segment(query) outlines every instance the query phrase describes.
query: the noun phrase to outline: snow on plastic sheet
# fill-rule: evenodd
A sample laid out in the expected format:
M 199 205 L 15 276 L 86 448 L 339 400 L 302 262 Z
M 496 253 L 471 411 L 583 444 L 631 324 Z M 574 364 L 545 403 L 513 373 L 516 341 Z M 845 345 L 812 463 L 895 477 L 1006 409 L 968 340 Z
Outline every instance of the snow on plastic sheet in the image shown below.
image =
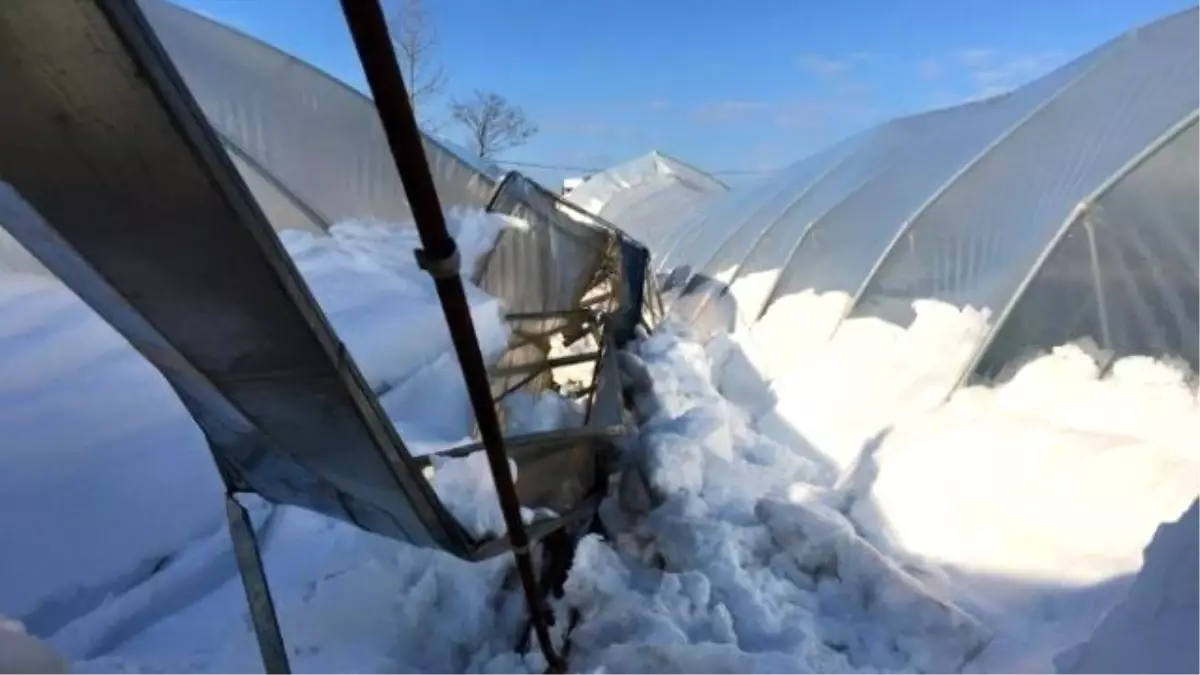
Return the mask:
M 41 277 L 0 276 L 0 477 L 0 528 L 6 551 L 0 558 L 0 611 L 22 620 L 28 631 L 42 636 L 102 600 L 106 593 L 119 592 L 141 579 L 160 561 L 222 522 L 221 486 L 202 435 L 163 378 L 122 337 L 59 282 Z
M 412 252 L 421 246 L 416 230 L 377 223 L 351 221 L 334 225 L 327 236 L 292 230 L 281 232 L 281 239 L 328 318 L 374 389 L 388 389 L 411 378 L 420 368 L 446 368 L 434 362 L 441 357 L 451 360 L 449 332 L 431 278 L 417 266 Z M 483 212 L 453 211 L 447 223 L 458 240 L 464 269 L 470 269 L 489 248 L 506 222 Z M 499 301 L 467 283 L 467 295 L 485 357 L 496 358 L 506 348 L 508 336 Z M 400 419 L 425 416 L 395 414 L 384 399 L 385 409 Z
M 414 455 L 428 454 L 460 444 L 473 423 L 473 414 L 459 365 L 432 279 L 416 265 L 413 253 L 421 244 L 414 228 L 399 228 L 383 223 L 346 222 L 332 226 L 328 237 L 297 231 L 283 232 L 284 243 L 329 320 L 380 398 L 380 404 L 395 424 Z M 472 269 L 506 225 L 505 220 L 483 212 L 462 209 L 451 211 L 447 223 L 460 248 L 464 269 Z M 468 283 L 467 295 L 482 353 L 490 364 L 508 349 L 509 331 L 500 301 Z
M 462 458 L 433 457 L 431 482 L 440 499 L 454 517 L 472 535 L 481 538 L 501 535 L 507 531 L 486 454 L 481 450 Z M 503 403 L 506 436 L 529 434 L 565 428 L 577 428 L 582 424 L 584 412 L 578 404 L 552 391 L 546 391 L 536 395 L 519 390 L 508 396 Z M 556 516 L 549 509 L 525 509 L 521 511 L 525 522 Z M 510 459 L 509 466 L 514 481 L 518 476 L 518 469 L 515 462 Z M 468 438 L 455 445 L 464 445 L 473 441 Z
M 201 433 L 161 376 L 112 329 L 61 283 L 41 277 L 6 275 L 0 277 L 0 412 L 0 528 L 7 542 L 18 542 L 22 555 L 0 555 L 0 578 L 22 582 L 0 584 L 0 611 L 21 619 L 29 631 L 44 636 L 100 603 L 141 583 L 197 537 L 223 526 L 222 488 Z M 286 248 L 370 385 L 383 392 L 382 402 L 406 441 L 411 437 L 415 449 L 430 452 L 462 443 L 469 436 L 472 418 L 460 374 L 431 279 L 417 268 L 411 251 L 420 246 L 412 229 L 377 223 L 342 223 L 327 237 L 292 231 L 280 233 Z M 494 241 L 505 221 L 481 211 L 453 211 L 447 222 L 459 243 L 465 265 L 473 265 Z M 509 340 L 499 302 L 473 287 L 467 289 L 485 357 L 497 358 Z
M 1187 511 L 1175 521 L 1161 525 L 1145 550 L 1143 567 L 1133 582 L 1125 599 L 1108 614 L 1089 640 L 1055 658 L 1058 673 L 1138 672 L 1143 673 L 1180 673 L 1200 671 L 1200 608 L 1198 604 L 1200 568 L 1200 503 L 1194 500 Z
M 513 636 L 519 633 L 524 614 L 520 594 L 513 591 L 510 562 L 505 556 L 473 565 L 440 552 L 416 548 L 370 535 L 345 524 L 294 507 L 278 507 L 272 525 L 264 531 L 264 562 L 292 668 L 297 672 L 470 672 L 512 650 Z M 249 618 L 244 592 L 230 559 L 228 575 L 199 598 L 129 636 L 103 653 L 81 655 L 74 672 L 261 672 L 262 663 Z M 113 599 L 107 616 L 83 617 L 73 629 L 83 633 L 108 626 L 112 615 L 136 616 L 164 597 L 129 594 Z M 167 588 L 186 589 L 195 581 L 189 570 L 179 569 L 180 577 L 162 582 Z M 221 531 L 207 549 L 228 551 L 228 537 Z
M 702 672 L 809 672 L 884 669 L 957 669 L 986 643 L 987 632 L 965 612 L 938 598 L 854 532 L 848 518 L 828 505 L 829 491 L 814 485 L 825 476 L 818 459 L 802 447 L 788 448 L 758 433 L 746 413 L 726 400 L 714 385 L 710 357 L 703 346 L 661 331 L 624 359 L 626 369 L 644 368 L 652 388 L 635 395 L 642 422 L 642 450 L 629 473 L 644 476 L 655 507 L 617 529 L 613 545 L 590 539 L 581 547 L 568 582 L 567 602 L 581 611 L 582 620 L 573 634 L 573 667 L 585 670 L 621 663 L 621 669 L 638 672 L 683 672 L 696 667 Z M 815 549 L 807 543 L 820 538 L 823 543 Z

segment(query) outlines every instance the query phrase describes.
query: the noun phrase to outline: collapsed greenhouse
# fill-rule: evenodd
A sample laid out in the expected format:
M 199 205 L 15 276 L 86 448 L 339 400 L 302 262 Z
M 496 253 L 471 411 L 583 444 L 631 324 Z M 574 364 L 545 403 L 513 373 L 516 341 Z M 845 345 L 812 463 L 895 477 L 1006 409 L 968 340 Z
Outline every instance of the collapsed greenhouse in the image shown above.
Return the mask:
M 1194 428 L 1200 325 L 1200 216 L 1197 211 L 1197 10 L 1134 30 L 1009 94 L 883 123 L 750 186 L 735 188 L 658 151 L 593 176 L 561 199 L 517 172 L 504 173 L 442 139 L 422 135 L 423 154 L 463 262 L 465 296 L 507 446 L 526 530 L 548 561 L 539 589 L 571 669 L 996 669 L 1094 666 L 1096 613 L 1120 603 L 1157 524 L 1176 519 L 1196 496 Z M 422 244 L 410 178 L 375 101 L 284 52 L 164 0 L 19 1 L 0 7 L 0 90 L 14 103 L 0 129 L 0 271 L 12 371 L 0 431 L 49 457 L 4 456 L 6 528 L 29 548 L 4 566 L 0 609 L 89 669 L 139 658 L 159 669 L 246 669 L 251 622 L 268 669 L 521 669 L 552 667 L 528 654 L 531 613 L 512 609 L 512 585 L 479 586 L 508 549 L 527 552 L 493 504 L 503 487 L 486 472 L 482 413 L 469 398 L 429 277 L 410 252 Z M 1171 409 L 1170 424 L 1120 419 L 1089 437 L 1127 445 L 1104 455 L 1131 483 L 1115 490 L 1106 476 L 1076 498 L 1093 523 L 1127 510 L 1108 534 L 1045 515 L 1062 480 L 1090 460 L 1040 464 L 1055 487 L 997 473 L 978 501 L 1024 495 L 1046 523 L 987 514 L 965 531 L 933 512 L 977 507 L 970 497 L 915 478 L 914 423 L 988 396 L 1046 386 L 1023 367 L 1065 358 L 1091 384 L 1134 378 L 1150 408 Z M 273 546 L 302 556 L 322 515 L 350 524 L 332 539 L 376 551 L 351 532 L 379 533 L 401 547 L 394 578 L 449 576 L 428 608 L 415 603 L 407 650 L 423 654 L 422 621 L 436 624 L 446 602 L 497 618 L 441 660 L 347 662 L 329 643 L 330 625 L 310 636 L 295 628 L 317 588 L 342 583 L 343 563 L 319 569 L 293 597 L 289 568 L 269 597 Z M 962 568 L 992 556 L 986 575 L 1048 580 L 1061 567 L 1077 571 L 1083 599 L 1049 599 L 1041 641 L 1013 637 L 1022 611 L 994 612 Z M 97 418 L 134 412 L 85 400 L 82 413 L 51 401 L 58 379 L 67 388 L 141 384 L 174 407 L 127 429 L 94 432 Z M 186 667 L 174 636 L 248 612 L 253 620 Z M 135 474 L 163 512 L 83 486 L 103 471 Z M 143 526 L 179 531 L 117 551 L 102 538 L 70 538 L 57 516 L 82 532 Z M 95 355 L 80 346 L 78 377 L 39 341 L 68 345 L 68 330 L 105 344 Z M 223 493 L 266 497 L 261 511 L 228 498 L 229 514 L 192 504 Z M 83 437 L 54 438 L 33 427 L 74 415 Z M 995 552 L 1021 539 L 1062 540 L 1038 553 Z M 72 568 L 66 550 L 99 559 L 87 576 Z M 214 571 L 236 558 L 243 580 L 230 596 L 231 574 Z M 358 576 L 385 585 L 374 562 L 358 562 Z M 45 470 L 68 457 L 87 457 L 85 469 Z M 580 542 L 566 575 L 562 538 Z M 235 545 L 213 527 L 227 517 Z M 375 299 L 347 292 L 365 282 Z M 1050 442 L 1025 437 L 1032 453 Z

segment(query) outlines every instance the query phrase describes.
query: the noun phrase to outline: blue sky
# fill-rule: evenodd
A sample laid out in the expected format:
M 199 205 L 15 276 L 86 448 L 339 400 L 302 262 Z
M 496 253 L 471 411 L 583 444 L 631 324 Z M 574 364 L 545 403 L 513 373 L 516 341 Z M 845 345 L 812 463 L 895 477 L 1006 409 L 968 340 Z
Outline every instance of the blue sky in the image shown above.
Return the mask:
M 541 131 L 532 143 L 504 154 L 508 160 L 602 168 L 657 148 L 708 170 L 764 171 L 786 165 L 845 136 L 892 117 L 1003 91 L 1044 73 L 1128 29 L 1195 4 L 1194 0 L 521 0 L 423 0 L 440 42 L 437 57 L 449 75 L 448 95 L 465 96 L 475 89 L 494 90 L 523 107 Z M 336 0 L 173 0 L 277 46 L 364 90 L 365 84 Z M 549 184 L 571 172 L 524 170 Z M 446 134 L 459 141 L 461 133 L 449 125 Z M 720 176 L 732 183 L 746 176 L 734 174 Z M 399 0 L 383 0 L 391 10 Z

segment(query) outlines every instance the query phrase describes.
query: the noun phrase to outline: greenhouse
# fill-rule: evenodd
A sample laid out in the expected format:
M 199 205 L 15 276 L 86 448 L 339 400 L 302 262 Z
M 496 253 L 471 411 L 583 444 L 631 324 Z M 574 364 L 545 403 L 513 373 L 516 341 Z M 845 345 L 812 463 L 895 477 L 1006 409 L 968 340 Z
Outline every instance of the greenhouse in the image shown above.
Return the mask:
M 644 158 L 596 175 L 567 195 L 617 223 L 650 248 L 660 272 L 682 267 L 730 292 L 742 321 L 752 325 L 792 295 L 823 297 L 821 310 L 801 319 L 810 329 L 833 334 L 846 319 L 873 315 L 904 327 L 913 321 L 913 300 L 933 300 L 988 312 L 990 325 L 977 350 L 962 364 L 963 376 L 994 376 L 1028 352 L 1090 337 L 1109 359 L 1131 354 L 1178 357 L 1197 369 L 1198 341 L 1197 112 L 1197 11 L 1192 9 L 1129 32 L 1009 94 L 888 122 L 846 140 L 753 185 L 713 199 L 711 190 L 686 187 L 713 183 L 685 174 L 678 178 Z M 633 186 L 615 193 L 612 185 Z
M 655 151 L 609 169 L 589 179 L 569 192 L 570 201 L 621 227 L 625 227 L 641 241 L 648 241 L 662 235 L 655 227 L 668 226 L 699 210 L 710 201 L 728 192 L 728 186 L 717 179 L 679 160 Z

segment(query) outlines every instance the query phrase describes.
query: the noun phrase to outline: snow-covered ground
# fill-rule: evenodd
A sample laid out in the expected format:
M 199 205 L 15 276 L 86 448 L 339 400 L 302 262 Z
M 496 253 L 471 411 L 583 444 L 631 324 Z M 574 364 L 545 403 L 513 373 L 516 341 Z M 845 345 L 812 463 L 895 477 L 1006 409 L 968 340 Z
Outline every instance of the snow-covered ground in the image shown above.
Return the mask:
M 919 569 L 929 585 L 996 631 L 987 649 L 969 666 L 976 671 L 1050 670 L 1053 653 L 1085 638 L 1105 611 L 1120 601 L 1158 524 L 1175 520 L 1200 493 L 1200 410 L 1195 386 L 1177 366 L 1137 356 L 1119 360 L 1103 375 L 1092 356 L 1094 345 L 1064 345 L 1030 360 L 1001 385 L 963 387 L 944 400 L 986 326 L 988 313 L 931 302 L 916 302 L 916 321 L 905 330 L 870 317 L 845 321 L 833 340 L 798 354 L 785 348 L 798 342 L 819 343 L 828 332 L 831 308 L 845 307 L 844 293 L 798 296 L 775 317 L 769 312 L 746 340 L 748 347 L 789 362 L 784 367 L 775 362 L 775 414 L 840 472 L 839 490 L 858 531 L 881 549 Z M 805 338 L 805 327 L 821 338 Z
M 1054 658 L 1092 670 L 1103 650 L 1079 645 L 1124 596 L 1159 523 L 1178 519 L 1200 491 L 1200 413 L 1195 388 L 1170 366 L 1132 357 L 1101 378 L 1086 351 L 1069 345 L 1028 363 L 1005 385 L 964 388 L 945 400 L 956 360 L 967 358 L 987 315 L 923 302 L 909 330 L 870 320 L 849 321 L 831 344 L 824 340 L 845 299 L 815 296 L 776 303 L 791 313 L 768 314 L 755 330 L 699 338 L 673 325 L 633 347 L 622 359 L 642 423 L 618 486 L 601 511 L 612 538 L 585 538 L 556 611 L 578 610 L 570 665 L 582 672 L 1047 671 Z M 201 437 L 158 375 L 57 282 L 13 274 L 0 282 L 0 436 L 0 529 L 22 552 L 0 557 L 0 613 L 16 618 L 68 657 L 77 671 L 241 672 L 261 667 L 222 522 L 219 486 Z M 273 507 L 250 500 L 287 645 L 296 671 L 429 672 L 540 670 L 539 658 L 513 653 L 525 609 L 507 557 L 476 564 L 382 539 L 298 509 Z M 432 286 L 412 262 L 412 232 L 345 223 L 328 238 L 284 232 L 286 247 L 415 454 L 461 443 L 472 419 Z M 457 514 L 479 531 L 500 527 L 490 480 L 479 460 L 439 466 L 433 482 Z M 473 311 L 485 353 L 496 357 L 508 342 L 498 301 L 471 288 Z M 559 400 L 517 399 L 508 422 L 529 431 L 574 419 Z M 503 221 L 481 214 L 460 214 L 452 220 L 467 262 L 487 248 Z M 1167 571 L 1139 583 L 1151 597 L 1179 574 Z M 1107 620 L 1119 629 L 1122 613 L 1155 611 L 1131 599 Z

